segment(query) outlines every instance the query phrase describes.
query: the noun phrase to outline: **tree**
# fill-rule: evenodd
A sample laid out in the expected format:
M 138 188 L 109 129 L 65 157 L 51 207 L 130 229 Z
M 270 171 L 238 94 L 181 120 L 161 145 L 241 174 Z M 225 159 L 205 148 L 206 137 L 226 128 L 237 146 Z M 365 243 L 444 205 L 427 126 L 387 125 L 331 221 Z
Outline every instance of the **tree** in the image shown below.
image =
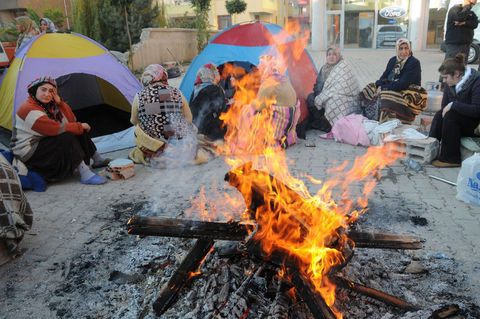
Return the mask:
M 54 8 L 50 9 L 48 9 L 44 11 L 44 17 L 48 18 L 49 19 L 54 23 L 57 28 L 61 28 L 63 27 L 65 16 L 64 18 L 64 13 L 58 9 Z
M 129 26 L 128 15 L 128 11 L 132 2 L 132 0 L 111 0 L 112 5 L 120 8 L 123 13 L 125 19 L 125 23 L 126 31 L 128 38 L 129 46 L 130 52 L 132 48 L 132 40 L 130 31 Z
M 247 3 L 245 1 L 241 0 L 227 0 L 225 3 L 227 11 L 230 15 L 237 14 L 239 14 L 245 11 L 247 7 Z
M 208 27 L 208 12 L 210 8 L 210 0 L 192 0 L 192 5 L 196 14 L 197 39 L 197 47 L 200 52 L 204 47 L 208 41 L 209 36 Z
M 75 16 L 73 28 L 76 32 L 83 34 L 100 42 L 100 31 L 98 11 L 98 5 L 97 0 L 80 0 L 75 2 L 76 4 L 73 11 Z
M 113 0 L 77 0 L 75 10 L 74 30 L 90 37 L 101 43 L 109 49 L 124 52 L 131 48 L 131 43 L 139 42 L 141 33 L 143 28 L 157 26 L 159 10 L 157 5 L 152 6 L 152 0 L 130 0 L 127 9 L 127 20 L 125 20 L 125 8 L 117 2 Z M 126 23 L 128 23 L 129 37 L 126 31 Z
M 164 4 L 164 0 L 162 0 L 161 6 L 159 8 L 158 23 L 159 27 L 167 27 L 168 23 L 167 20 L 165 2 Z
M 31 8 L 27 8 L 27 15 L 30 19 L 34 21 L 38 28 L 39 25 L 39 22 L 40 18 L 36 12 L 32 9 Z

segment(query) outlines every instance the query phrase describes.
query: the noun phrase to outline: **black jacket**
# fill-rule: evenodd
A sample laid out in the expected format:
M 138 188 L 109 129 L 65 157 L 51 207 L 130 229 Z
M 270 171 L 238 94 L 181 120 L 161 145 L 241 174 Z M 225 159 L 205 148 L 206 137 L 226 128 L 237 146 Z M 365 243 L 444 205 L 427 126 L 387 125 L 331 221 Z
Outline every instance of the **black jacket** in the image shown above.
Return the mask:
M 474 34 L 474 30 L 478 25 L 478 19 L 475 13 L 472 11 L 470 6 L 455 5 L 448 11 L 445 39 L 445 44 L 469 44 L 472 42 Z M 465 25 L 457 26 L 453 23 L 456 21 L 465 22 Z
M 225 94 L 223 90 L 220 86 L 211 84 L 202 89 L 193 100 L 193 92 L 189 105 L 192 112 L 193 122 L 198 129 L 199 133 L 203 134 L 213 140 L 223 138 L 226 131 L 226 129 L 221 127 L 222 122 L 219 117 L 221 113 L 225 112 L 227 109 Z
M 480 73 L 472 68 L 472 73 L 464 84 L 459 92 L 455 92 L 455 89 L 447 86 L 446 85 L 444 89 L 444 93 L 441 105 L 443 109 L 448 103 L 453 102 L 450 110 L 454 110 L 460 114 L 468 117 L 480 119 Z
M 395 65 L 397 57 L 392 57 L 389 61 L 385 70 L 380 79 L 375 82 L 376 86 L 381 86 L 382 90 L 402 91 L 408 88 L 412 84 L 421 86 L 421 70 L 420 61 L 414 57 L 410 56 L 403 67 L 398 77 L 395 81 L 389 81 L 388 78 L 389 75 L 392 71 Z

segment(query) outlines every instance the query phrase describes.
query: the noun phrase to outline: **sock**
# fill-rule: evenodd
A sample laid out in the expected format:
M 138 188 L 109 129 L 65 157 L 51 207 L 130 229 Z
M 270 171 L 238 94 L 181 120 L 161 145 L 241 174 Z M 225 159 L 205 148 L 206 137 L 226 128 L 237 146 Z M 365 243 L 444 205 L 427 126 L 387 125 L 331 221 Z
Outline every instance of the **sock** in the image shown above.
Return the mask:
M 94 162 L 94 164 L 98 164 L 103 162 L 105 159 L 97 152 L 95 152 L 92 157 L 92 158 Z
M 86 164 L 85 164 L 83 160 L 78 167 L 78 170 L 80 174 L 81 180 L 82 181 L 86 181 L 95 175 Z

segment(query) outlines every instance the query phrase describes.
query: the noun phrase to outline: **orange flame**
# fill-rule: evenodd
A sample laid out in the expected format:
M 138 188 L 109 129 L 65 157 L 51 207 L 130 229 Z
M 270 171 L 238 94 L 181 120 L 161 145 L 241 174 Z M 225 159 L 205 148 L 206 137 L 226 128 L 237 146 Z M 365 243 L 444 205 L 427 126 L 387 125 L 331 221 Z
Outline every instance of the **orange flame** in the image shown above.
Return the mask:
M 294 257 L 298 261 L 300 270 L 307 275 L 315 287 L 335 313 L 338 318 L 342 318 L 342 314 L 335 309 L 335 285 L 330 282 L 327 276 L 332 267 L 343 262 L 344 257 L 341 251 L 331 247 L 332 241 L 345 239 L 344 232 L 338 231 L 345 228 L 367 209 L 369 195 L 376 184 L 375 178 L 381 169 L 393 163 L 399 156 L 388 147 L 372 147 L 367 150 L 366 154 L 356 159 L 351 167 L 347 162 L 328 172 L 335 177 L 323 182 L 307 175 L 309 181 L 321 187 L 313 196 L 302 181 L 289 174 L 287 158 L 279 140 L 275 138 L 272 105 L 276 103 L 275 98 L 268 98 L 258 94 L 258 90 L 266 89 L 277 84 L 274 78 L 266 77 L 261 65 L 259 71 L 237 77 L 233 106 L 220 116 L 227 128 L 224 147 L 220 150 L 226 157 L 226 162 L 232 167 L 231 174 L 236 178 L 232 181 L 243 196 L 247 206 L 254 200 L 252 190 L 259 187 L 262 191 L 264 205 L 260 205 L 254 213 L 259 227 L 254 239 L 260 241 L 264 252 L 268 254 L 279 249 Z M 300 27 L 292 23 L 288 25 L 285 31 L 274 37 L 280 44 L 275 47 L 280 55 L 275 61 L 275 68 L 280 71 L 287 69 L 285 62 L 289 59 L 299 59 L 305 48 L 307 36 L 301 32 Z M 230 65 L 224 68 L 224 76 L 243 72 Z M 334 194 L 341 194 L 339 205 L 334 199 Z M 207 211 L 204 203 L 198 206 L 200 211 Z M 289 45 L 284 45 L 287 39 L 296 39 Z M 231 204 L 238 208 L 238 201 L 232 200 Z M 362 188 L 355 187 L 358 183 L 362 183 Z M 245 213 L 245 218 L 252 217 Z

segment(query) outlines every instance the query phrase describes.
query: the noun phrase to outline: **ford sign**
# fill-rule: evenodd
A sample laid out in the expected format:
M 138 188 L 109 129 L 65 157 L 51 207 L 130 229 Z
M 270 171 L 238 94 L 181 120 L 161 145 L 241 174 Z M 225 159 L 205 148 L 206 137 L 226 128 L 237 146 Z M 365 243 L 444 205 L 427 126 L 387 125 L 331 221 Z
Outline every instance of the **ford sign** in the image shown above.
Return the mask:
M 407 14 L 407 10 L 401 7 L 389 6 L 391 7 L 386 7 L 380 10 L 379 15 L 384 18 L 389 19 L 401 18 Z

